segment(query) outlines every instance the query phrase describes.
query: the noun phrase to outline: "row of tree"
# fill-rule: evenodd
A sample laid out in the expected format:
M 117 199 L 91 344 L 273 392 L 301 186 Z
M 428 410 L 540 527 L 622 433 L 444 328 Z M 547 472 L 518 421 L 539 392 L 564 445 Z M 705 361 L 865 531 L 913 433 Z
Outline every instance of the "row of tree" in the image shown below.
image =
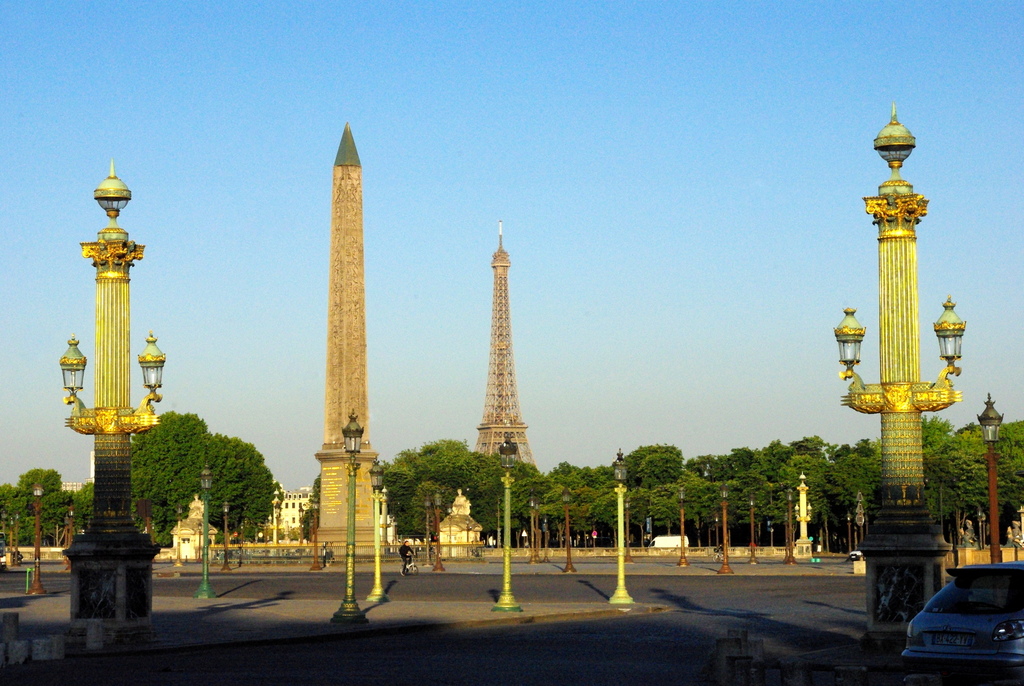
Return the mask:
M 787 521 L 788 496 L 806 476 L 812 530 L 817 539 L 841 548 L 860 493 L 869 518 L 875 506 L 873 494 L 880 481 L 880 447 L 878 441 L 864 439 L 853 445 L 832 445 L 813 435 L 787 444 L 775 440 L 763 448 L 736 448 L 725 454 L 685 458 L 677 447 L 669 445 L 640 446 L 625 456 L 632 539 L 679 531 L 680 504 L 685 505 L 690 545 L 708 544 L 721 511 L 722 485 L 728 486 L 728 516 L 735 544 L 749 543 L 749 507 L 753 501 L 757 543 L 782 542 L 781 532 L 771 533 Z M 212 523 L 221 529 L 221 503 L 229 503 L 229 528 L 252 540 L 271 515 L 273 497 L 284 495 L 255 446 L 240 439 L 212 433 L 197 415 L 166 412 L 155 429 L 132 437 L 133 497 L 151 501 L 154 540 L 169 546 L 173 525 L 188 513 L 188 505 L 199 492 L 199 473 L 207 465 L 214 475 L 210 495 Z M 487 535 L 499 531 L 503 500 L 502 469 L 497 455 L 484 455 L 470 450 L 464 441 L 442 440 L 401 452 L 384 464 L 390 507 L 402 535 L 423 536 L 427 529 L 425 501 L 440 495 L 442 502 L 452 503 L 458 488 L 473 501 L 473 515 Z M 539 512 L 558 541 L 563 529 L 563 492 L 569 492 L 571 532 L 611 537 L 618 516 L 611 459 L 607 466 L 581 467 L 562 462 L 545 475 L 532 465 L 515 465 L 511 513 L 514 529 L 529 525 L 531 495 L 539 501 Z M 972 424 L 955 430 L 947 420 L 927 416 L 923 422 L 923 451 L 929 508 L 954 540 L 967 519 L 987 505 L 987 475 L 979 426 Z M 90 485 L 78 493 L 61 492 L 61 475 L 53 469 L 33 469 L 19 477 L 18 485 L 0 485 L 0 513 L 10 536 L 14 515 L 20 516 L 19 538 L 22 545 L 32 541 L 32 485 L 43 485 L 42 518 L 44 535 L 58 534 L 73 503 L 77 529 L 87 526 L 93 502 Z M 1024 421 L 1002 425 L 998 474 L 1002 527 L 1018 516 L 1024 494 Z

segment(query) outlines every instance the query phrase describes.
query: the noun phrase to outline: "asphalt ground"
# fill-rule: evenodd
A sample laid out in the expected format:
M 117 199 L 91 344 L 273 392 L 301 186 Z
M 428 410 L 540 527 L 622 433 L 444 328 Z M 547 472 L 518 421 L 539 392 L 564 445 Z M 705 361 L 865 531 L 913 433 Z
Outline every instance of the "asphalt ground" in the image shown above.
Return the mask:
M 183 684 L 220 677 L 244 683 L 426 683 L 457 684 L 585 682 L 697 683 L 716 640 L 730 629 L 746 629 L 752 638 L 764 638 L 766 654 L 774 658 L 817 655 L 818 661 L 849 660 L 864 626 L 864 577 L 851 574 L 852 565 L 838 560 L 789 567 L 770 561 L 757 565 L 733 562 L 734 575 L 716 575 L 718 564 L 700 560 L 682 570 L 672 560 L 627 565 L 627 588 L 637 604 L 625 611 L 606 602 L 616 585 L 614 562 L 579 561 L 577 575 L 562 574 L 560 564 L 514 564 L 513 591 L 524 613 L 491 613 L 501 582 L 500 563 L 446 563 L 448 571 L 403 578 L 386 565 L 382 581 L 392 602 L 375 605 L 363 601 L 372 584 L 372 575 L 361 570 L 356 576 L 356 593 L 369 621 L 361 625 L 336 625 L 328 621 L 341 602 L 345 578 L 339 565 L 317 574 L 290 567 L 262 567 L 210 574 L 217 599 L 197 600 L 191 597 L 199 583 L 199 565 L 155 567 L 153 624 L 159 640 L 134 651 L 112 648 L 100 653 L 10 667 L 1 679 L 17 675 L 35 683 L 126 683 Z M 68 615 L 68 576 L 44 565 L 45 596 L 24 596 L 24 574 L 13 571 L 0 575 L 0 611 L 19 611 L 23 637 L 64 632 Z M 871 684 L 900 683 L 895 672 L 873 673 Z

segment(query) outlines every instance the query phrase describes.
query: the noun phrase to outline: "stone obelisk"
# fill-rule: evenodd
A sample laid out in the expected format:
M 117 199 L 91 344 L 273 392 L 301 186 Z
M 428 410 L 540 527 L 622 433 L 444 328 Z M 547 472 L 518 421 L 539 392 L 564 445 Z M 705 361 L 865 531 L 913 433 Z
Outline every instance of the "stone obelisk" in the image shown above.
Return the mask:
M 333 169 L 325 403 L 324 439 L 322 449 L 315 455 L 321 466 L 320 522 L 319 542 L 344 544 L 346 536 L 347 492 L 346 488 L 348 455 L 345 451 L 342 431 L 353 411 L 364 429 L 362 449 L 358 456 L 356 499 L 356 542 L 371 542 L 373 533 L 369 467 L 378 455 L 371 448 L 367 375 L 363 225 L 362 169 L 350 127 L 346 124 Z

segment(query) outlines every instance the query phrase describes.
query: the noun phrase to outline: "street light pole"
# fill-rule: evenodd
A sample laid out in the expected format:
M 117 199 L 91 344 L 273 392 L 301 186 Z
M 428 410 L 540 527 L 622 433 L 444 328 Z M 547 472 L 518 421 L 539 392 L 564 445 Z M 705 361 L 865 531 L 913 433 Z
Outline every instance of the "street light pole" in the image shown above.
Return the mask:
M 685 567 L 690 566 L 686 556 L 685 518 L 685 514 L 686 492 L 684 487 L 680 487 L 678 496 L 680 515 L 680 556 L 676 566 Z
M 999 430 L 1003 417 L 994 408 L 994 404 L 989 393 L 985 409 L 978 418 L 982 433 L 983 439 L 987 446 L 986 457 L 988 475 L 990 559 L 992 563 L 1002 563 L 1002 555 L 1000 543 L 998 497 L 997 472 L 996 466 L 998 455 L 994 452 L 994 447 L 999 438 Z
M 627 563 L 632 563 L 634 562 L 631 556 L 630 545 L 630 500 L 627 495 L 624 499 L 625 529 L 625 554 L 624 561 Z
M 502 589 L 496 604 L 492 607 L 492 611 L 505 612 L 522 612 L 521 608 L 513 596 L 511 585 L 511 568 L 512 554 L 510 533 L 511 529 L 511 486 L 515 479 L 511 475 L 511 469 L 515 466 L 517 459 L 518 447 L 511 439 L 511 433 L 506 433 L 504 442 L 499 446 L 499 452 L 501 464 L 505 471 L 505 476 L 501 478 L 504 486 L 504 525 L 505 535 L 503 541 L 503 576 Z
M 531 514 L 530 521 L 530 547 L 529 564 L 536 564 L 540 562 L 538 551 L 538 513 L 539 503 L 535 494 L 532 490 L 528 502 Z
M 627 489 L 626 485 L 627 469 L 621 449 L 620 449 L 613 464 L 614 477 L 617 483 L 614 490 L 617 496 L 617 509 L 618 517 L 617 522 L 618 544 L 617 558 L 618 562 L 617 569 L 617 587 L 609 600 L 609 604 L 633 604 L 633 600 L 627 591 L 625 583 L 624 512 L 624 499 Z
M 223 504 L 223 521 L 224 525 L 223 534 L 224 560 L 220 572 L 228 572 L 232 571 L 228 561 L 229 553 L 229 531 L 228 516 L 230 508 L 229 503 L 225 501 Z
M 67 526 L 66 541 L 69 547 L 73 544 L 75 530 L 74 521 L 74 504 L 69 505 L 66 521 Z M 69 571 L 71 566 L 70 559 L 65 556 L 66 564 L 65 571 Z
M 793 545 L 793 498 L 792 489 L 787 489 L 787 506 L 788 510 L 787 514 L 786 531 L 786 552 L 783 564 L 790 565 L 795 565 L 797 562 L 794 556 Z
M 361 448 L 363 429 L 358 423 L 354 410 L 349 417 L 350 421 L 342 430 L 346 450 L 350 457 L 346 464 L 348 480 L 347 499 L 346 576 L 346 591 L 341 605 L 331 618 L 330 623 L 366 623 L 368 619 L 360 608 L 355 597 L 354 585 L 355 563 L 355 520 L 356 474 L 359 468 L 357 457 Z
M 566 559 L 566 564 L 562 573 L 575 573 L 577 569 L 572 565 L 571 554 L 572 545 L 569 512 L 569 506 L 572 496 L 568 487 L 563 487 L 562 497 L 565 519 L 565 537 Z
M 183 564 L 181 557 L 181 525 L 182 505 L 177 505 L 177 517 L 176 528 L 178 531 L 176 538 L 176 558 L 173 566 L 182 568 Z
M 43 487 L 38 483 L 33 485 L 35 520 L 34 561 L 34 565 L 33 580 L 30 588 L 26 593 L 30 595 L 40 595 L 47 594 L 41 582 L 41 572 L 40 568 L 41 556 L 41 498 L 43 494 Z
M 369 471 L 372 490 L 374 539 L 374 584 L 370 594 L 366 597 L 367 602 L 375 602 L 379 603 L 388 602 L 389 598 L 384 591 L 381 580 L 381 527 L 380 523 L 381 513 L 381 503 L 384 497 L 382 492 L 384 469 L 376 459 Z
M 319 515 L 319 503 L 311 501 L 310 506 L 312 510 L 312 534 L 313 562 L 309 571 L 321 571 L 320 553 L 318 541 Z
M 721 495 L 722 499 L 721 503 L 722 513 L 722 540 L 723 562 L 717 573 L 720 574 L 732 574 L 734 573 L 729 564 L 729 542 L 727 513 L 728 503 L 728 487 L 727 483 L 723 483 L 721 487 Z
M 442 550 L 440 538 L 441 528 L 440 524 L 441 520 L 440 516 L 442 500 L 441 492 L 435 492 L 433 504 L 434 520 L 436 546 L 435 561 L 431 571 L 438 572 L 445 572 L 446 570 L 442 562 Z
M 753 493 L 749 497 L 750 536 L 750 547 L 749 564 L 759 564 L 756 555 L 756 543 L 755 539 L 756 535 L 755 528 L 755 515 L 754 511 L 755 503 L 755 499 Z
M 200 585 L 193 597 L 207 599 L 216 598 L 216 594 L 211 587 L 209 580 L 209 492 L 212 486 L 212 473 L 208 466 L 204 466 L 200 476 L 201 487 L 203 494 L 203 501 L 202 562 L 202 579 Z

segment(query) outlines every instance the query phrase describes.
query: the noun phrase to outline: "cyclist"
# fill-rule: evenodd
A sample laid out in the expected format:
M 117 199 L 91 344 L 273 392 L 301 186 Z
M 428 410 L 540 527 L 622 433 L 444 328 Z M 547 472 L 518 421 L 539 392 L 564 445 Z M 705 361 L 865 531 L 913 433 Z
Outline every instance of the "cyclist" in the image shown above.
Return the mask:
M 403 561 L 402 572 L 404 576 L 413 557 L 413 549 L 410 545 L 411 541 L 407 538 L 400 547 L 398 551 Z

